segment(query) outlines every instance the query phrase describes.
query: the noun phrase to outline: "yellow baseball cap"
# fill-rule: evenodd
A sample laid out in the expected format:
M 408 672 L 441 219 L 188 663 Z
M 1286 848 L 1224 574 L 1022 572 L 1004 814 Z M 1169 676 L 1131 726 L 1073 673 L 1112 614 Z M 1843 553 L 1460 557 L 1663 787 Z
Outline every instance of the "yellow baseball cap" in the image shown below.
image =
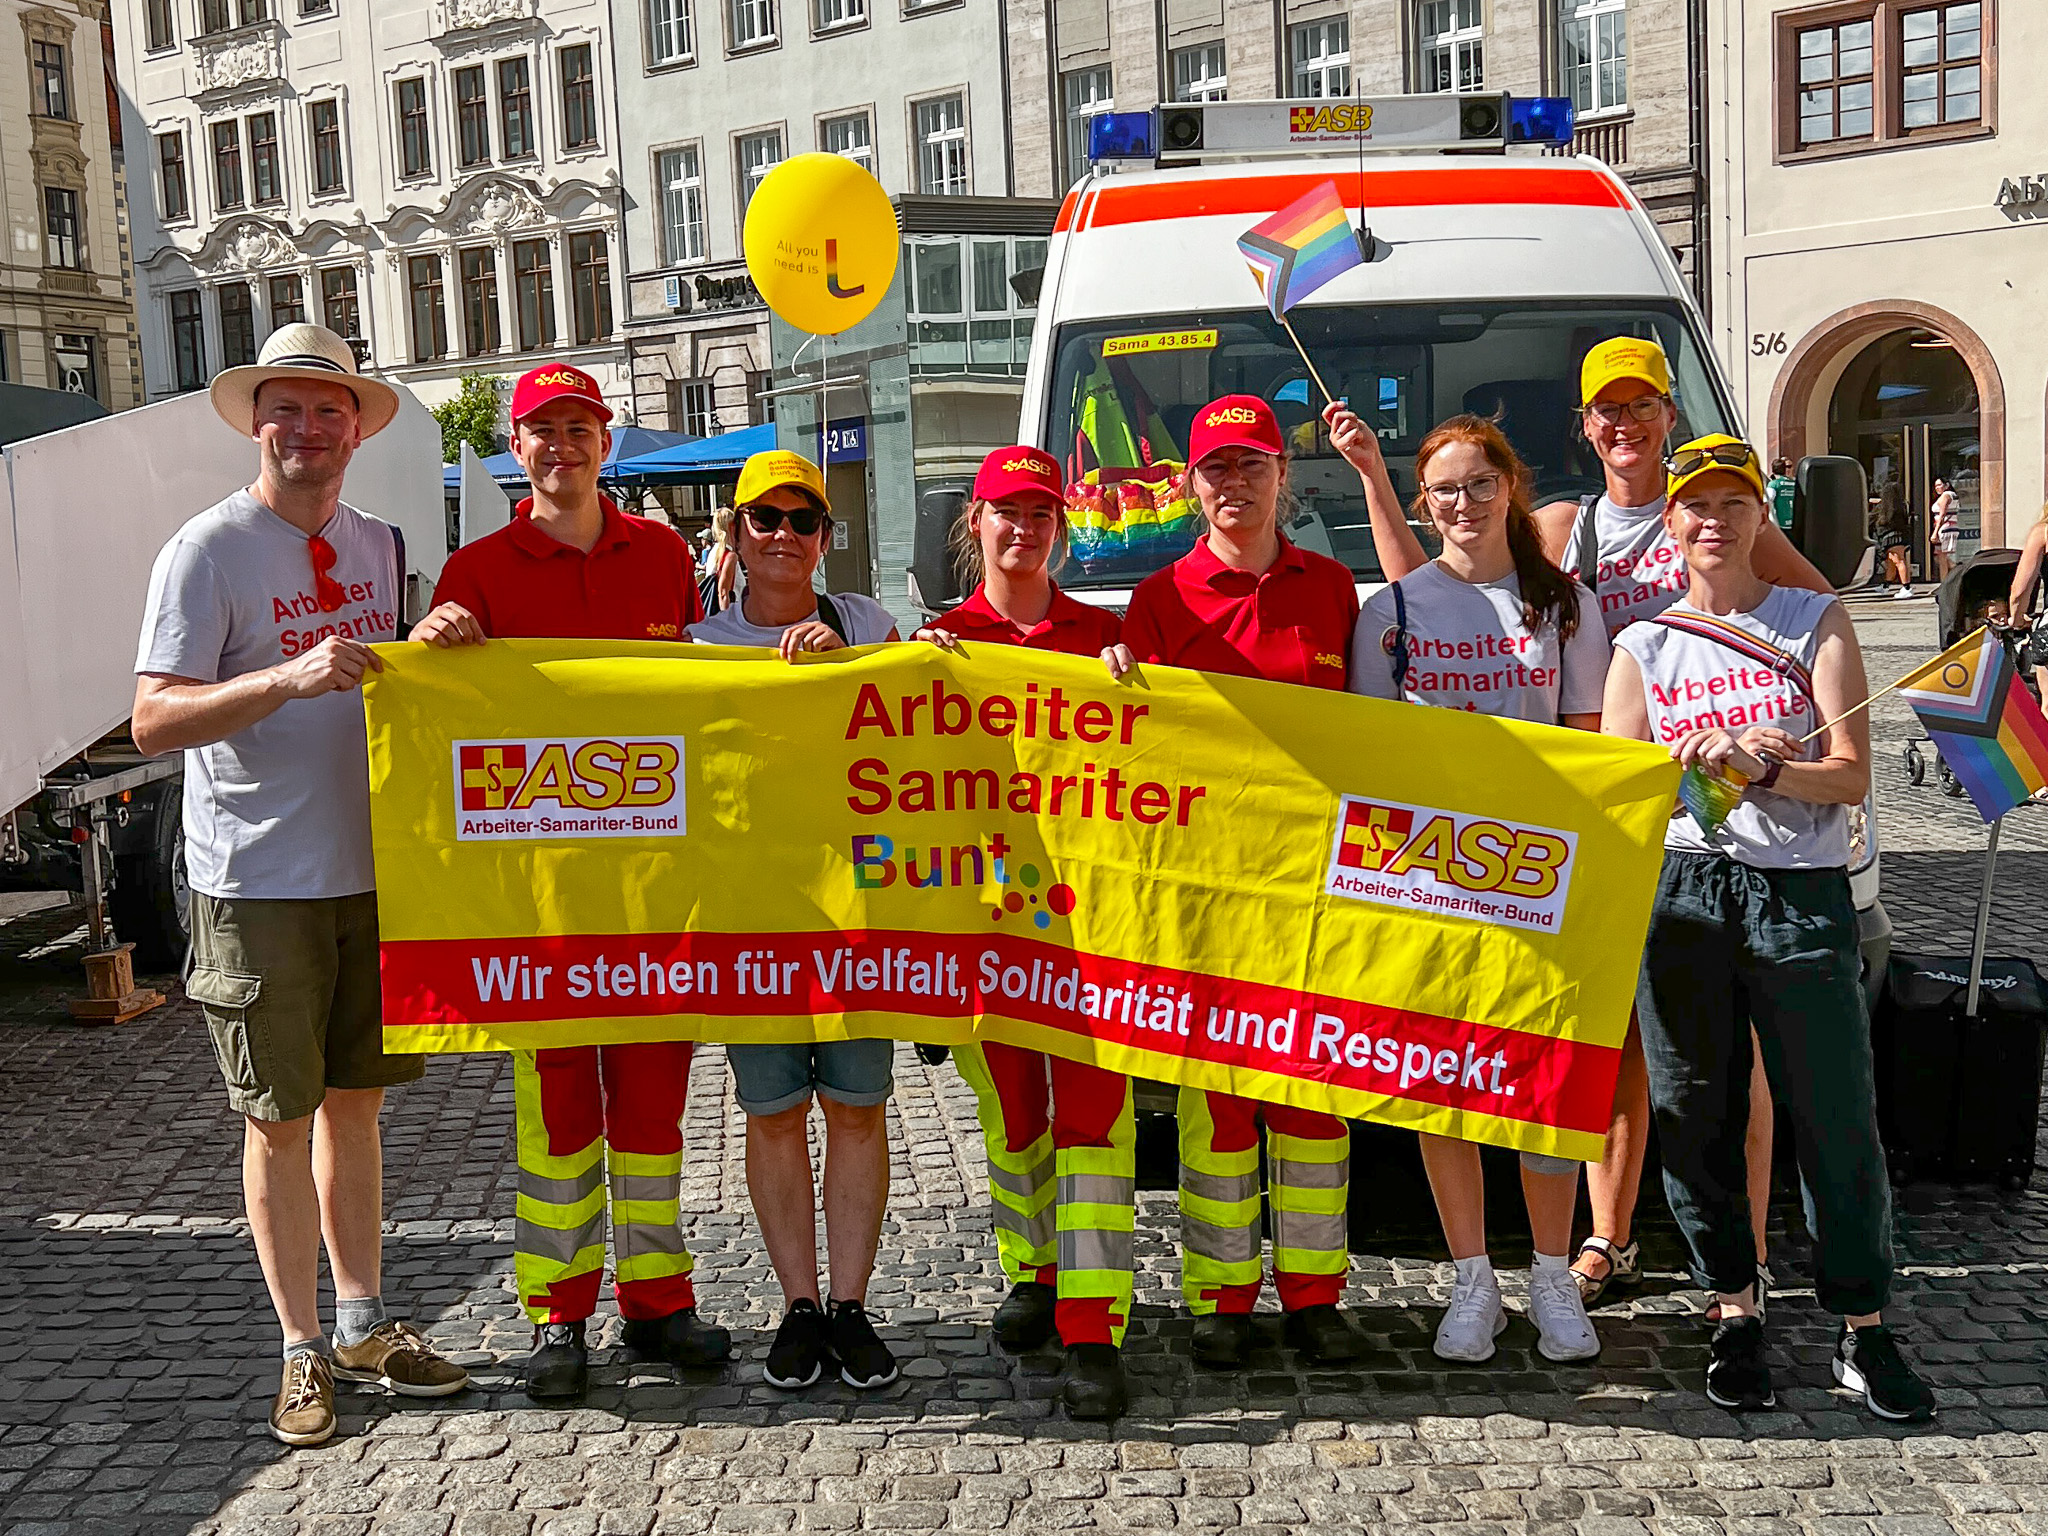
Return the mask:
M 1673 451 L 1668 462 L 1667 499 L 1675 499 L 1685 487 L 1706 475 L 1719 471 L 1735 474 L 1751 486 L 1759 499 L 1768 503 L 1760 460 L 1754 449 L 1741 439 L 1725 434 L 1709 434 L 1687 443 Z
M 1630 337 L 1617 337 L 1596 345 L 1587 354 L 1582 364 L 1581 383 L 1581 406 L 1590 405 L 1610 385 L 1623 380 L 1639 380 L 1649 384 L 1661 395 L 1671 394 L 1671 379 L 1667 355 L 1656 341 Z
M 748 458 L 742 468 L 735 494 L 735 506 L 746 507 L 774 488 L 789 486 L 807 493 L 828 516 L 831 510 L 822 471 L 808 459 L 792 451 L 778 449 L 755 453 Z

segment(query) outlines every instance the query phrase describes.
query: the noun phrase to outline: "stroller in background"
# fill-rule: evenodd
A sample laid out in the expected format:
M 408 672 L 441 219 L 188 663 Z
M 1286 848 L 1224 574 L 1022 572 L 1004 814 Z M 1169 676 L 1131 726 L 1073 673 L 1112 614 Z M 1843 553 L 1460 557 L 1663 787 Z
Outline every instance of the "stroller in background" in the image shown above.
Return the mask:
M 2021 553 L 2014 549 L 1982 550 L 1952 570 L 1937 590 L 1938 650 L 1944 650 L 1987 622 L 1986 606 L 1993 603 L 2004 606 Z M 1962 797 L 1965 789 L 1930 741 L 1924 737 L 1911 741 L 1903 750 L 1904 763 L 1910 782 L 1917 787 L 1927 782 L 1931 759 L 1943 795 Z M 2040 691 L 2033 672 L 2028 626 L 2024 616 L 2018 616 L 2014 627 L 1992 626 L 2012 653 L 2027 688 L 2038 697 Z

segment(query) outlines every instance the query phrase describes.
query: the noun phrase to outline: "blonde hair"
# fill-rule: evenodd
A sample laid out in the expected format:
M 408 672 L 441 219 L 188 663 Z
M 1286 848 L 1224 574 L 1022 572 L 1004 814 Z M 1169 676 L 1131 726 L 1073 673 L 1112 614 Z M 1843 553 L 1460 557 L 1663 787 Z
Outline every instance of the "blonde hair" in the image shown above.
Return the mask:
M 733 525 L 735 513 L 731 506 L 718 506 L 711 515 L 712 545 L 717 548 L 730 548 L 732 544 Z
M 991 505 L 989 501 L 970 498 L 963 502 L 960 513 L 948 533 L 948 548 L 957 584 L 969 592 L 985 579 L 985 564 L 979 537 L 973 525 L 976 513 Z M 1049 555 L 1045 571 L 1049 580 L 1063 569 L 1071 548 L 1070 534 L 1064 506 L 1059 511 L 1057 546 Z

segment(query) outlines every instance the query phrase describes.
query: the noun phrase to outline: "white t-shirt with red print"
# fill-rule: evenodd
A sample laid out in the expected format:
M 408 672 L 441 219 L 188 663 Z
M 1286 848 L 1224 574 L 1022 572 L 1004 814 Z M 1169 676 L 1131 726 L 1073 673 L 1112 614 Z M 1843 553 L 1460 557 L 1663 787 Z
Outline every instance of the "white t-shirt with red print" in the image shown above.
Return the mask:
M 135 671 L 212 683 L 282 664 L 335 635 L 365 643 L 396 639 L 399 619 L 396 547 L 390 526 L 342 504 L 320 533 L 338 557 L 330 573 L 347 599 L 331 613 L 319 609 L 308 536 L 243 489 L 189 521 L 160 552 L 152 572 Z M 369 819 L 366 732 L 362 695 L 352 690 L 287 701 L 272 714 L 220 742 L 186 751 L 183 807 L 188 875 L 192 889 L 218 898 L 313 899 L 359 894 L 375 889 Z
M 1680 545 L 1664 526 L 1664 497 L 1642 507 L 1621 508 L 1603 494 L 1589 510 L 1581 511 L 1567 554 L 1567 571 L 1592 589 L 1610 641 L 1632 623 L 1655 616 L 1683 596 L 1689 584 L 1689 574 Z M 1588 550 L 1598 550 L 1590 577 L 1582 568 Z
M 1406 608 L 1408 666 L 1403 685 L 1395 685 L 1395 637 L 1400 617 L 1392 585 L 1365 601 L 1354 629 L 1348 687 L 1354 693 L 1542 723 L 1556 723 L 1565 714 L 1597 714 L 1601 708 L 1610 648 L 1588 591 L 1575 585 L 1579 624 L 1569 641 L 1560 642 L 1556 624 L 1545 622 L 1533 636 L 1526 628 L 1519 578 L 1514 573 L 1495 583 L 1465 582 L 1431 561 L 1398 582 Z
M 1640 622 L 1619 635 L 1614 645 L 1634 658 L 1642 672 L 1652 742 L 1668 747 L 1695 730 L 1717 726 L 1739 737 L 1752 726 L 1774 726 L 1798 739 L 1817 729 L 1813 700 L 1762 659 L 1752 659 L 1722 642 L 1653 622 Z M 1721 826 L 1709 835 L 1682 809 L 1667 825 L 1666 849 L 1722 855 L 1761 868 L 1822 869 L 1846 867 L 1849 851 L 1848 811 L 1845 806 L 1813 804 L 1751 787 Z M 1669 606 L 1673 615 L 1714 618 L 1770 645 L 1811 669 L 1818 648 L 1820 624 L 1834 597 L 1800 588 L 1771 587 L 1763 602 L 1747 613 L 1707 616 L 1683 602 Z

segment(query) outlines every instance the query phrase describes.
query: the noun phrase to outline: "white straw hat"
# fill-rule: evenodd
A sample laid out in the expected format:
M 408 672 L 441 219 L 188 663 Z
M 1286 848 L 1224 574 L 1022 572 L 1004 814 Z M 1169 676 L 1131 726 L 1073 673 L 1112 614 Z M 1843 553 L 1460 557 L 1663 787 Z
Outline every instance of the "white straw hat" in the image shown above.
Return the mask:
M 264 343 L 257 363 L 224 370 L 213 379 L 209 393 L 216 412 L 240 434 L 253 434 L 255 397 L 262 383 L 284 378 L 302 378 L 342 383 L 358 398 L 361 435 L 366 439 L 390 424 L 399 409 L 398 391 L 381 381 L 358 374 L 350 345 L 329 328 L 309 323 L 293 323 L 275 330 Z

